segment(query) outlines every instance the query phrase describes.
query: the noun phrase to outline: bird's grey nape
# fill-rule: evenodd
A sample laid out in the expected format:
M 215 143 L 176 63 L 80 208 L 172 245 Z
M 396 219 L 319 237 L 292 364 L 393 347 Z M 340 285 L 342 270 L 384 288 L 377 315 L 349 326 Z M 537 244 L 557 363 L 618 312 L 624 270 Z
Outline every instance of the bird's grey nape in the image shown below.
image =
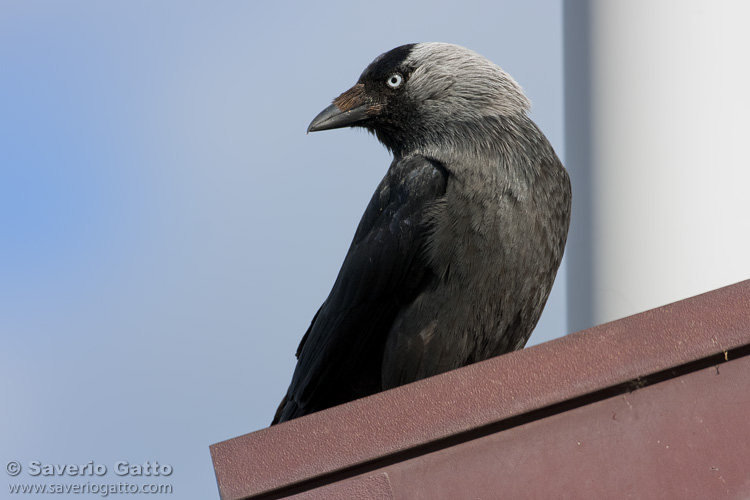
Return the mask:
M 466 117 L 474 119 L 480 116 L 511 116 L 530 110 L 530 104 L 521 87 L 514 79 L 497 65 L 475 52 L 460 46 L 443 43 L 423 43 L 414 45 L 408 61 L 415 66 L 412 85 L 419 86 L 417 90 L 425 100 L 424 104 L 428 106 L 434 101 L 445 101 L 439 106 L 447 106 L 449 112 L 456 113 L 458 117 Z

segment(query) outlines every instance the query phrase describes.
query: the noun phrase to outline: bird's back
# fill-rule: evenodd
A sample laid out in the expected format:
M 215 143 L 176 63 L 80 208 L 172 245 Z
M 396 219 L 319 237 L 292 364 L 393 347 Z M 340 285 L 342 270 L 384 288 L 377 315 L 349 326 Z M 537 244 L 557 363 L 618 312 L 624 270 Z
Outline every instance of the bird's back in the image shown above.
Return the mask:
M 570 215 L 571 189 L 568 175 L 549 143 L 524 114 L 514 119 L 512 123 L 498 123 L 498 143 L 479 156 L 456 155 L 454 160 L 444 162 L 449 175 L 445 194 L 433 207 L 428 218 L 429 234 L 425 262 L 436 279 L 416 297 L 414 302 L 401 308 L 389 332 L 383 363 L 383 387 L 391 388 L 521 348 L 525 345 L 539 319 L 550 292 L 563 255 Z M 505 143 L 512 143 L 514 148 L 503 147 Z

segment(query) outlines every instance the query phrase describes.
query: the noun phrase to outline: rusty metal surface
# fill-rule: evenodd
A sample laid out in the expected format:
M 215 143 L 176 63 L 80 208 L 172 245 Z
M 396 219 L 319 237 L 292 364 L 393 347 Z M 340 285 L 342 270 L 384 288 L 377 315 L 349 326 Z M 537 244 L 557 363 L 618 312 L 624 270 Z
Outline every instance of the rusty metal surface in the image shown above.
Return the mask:
M 451 437 L 506 422 L 516 433 L 521 427 L 537 425 L 545 419 L 524 422 L 523 416 L 538 410 L 750 344 L 750 280 L 738 284 L 474 365 L 213 445 L 211 449 L 221 497 L 225 500 L 268 496 L 285 491 L 295 495 L 340 479 L 347 481 L 363 467 L 372 470 L 389 462 L 405 464 L 421 455 L 434 456 L 448 451 L 429 449 L 430 443 L 445 441 L 445 450 L 462 446 L 449 444 Z M 584 473 L 579 480 L 591 478 Z M 501 431 L 497 436 L 511 435 Z

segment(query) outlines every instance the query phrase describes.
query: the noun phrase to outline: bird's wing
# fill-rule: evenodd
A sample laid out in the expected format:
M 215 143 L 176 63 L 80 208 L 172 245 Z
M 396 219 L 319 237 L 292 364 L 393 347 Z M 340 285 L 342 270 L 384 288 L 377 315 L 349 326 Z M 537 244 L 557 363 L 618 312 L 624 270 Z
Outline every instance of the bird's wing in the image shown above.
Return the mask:
M 425 240 L 429 230 L 426 221 L 431 205 L 445 193 L 448 173 L 439 163 L 419 156 L 395 160 L 373 196 L 361 220 L 332 291 L 315 316 L 298 349 L 298 362 L 288 392 L 275 417 L 274 423 L 290 419 L 370 394 L 381 390 L 381 367 L 384 344 L 391 325 L 400 308 L 410 304 L 428 279 L 432 279 L 423 254 Z

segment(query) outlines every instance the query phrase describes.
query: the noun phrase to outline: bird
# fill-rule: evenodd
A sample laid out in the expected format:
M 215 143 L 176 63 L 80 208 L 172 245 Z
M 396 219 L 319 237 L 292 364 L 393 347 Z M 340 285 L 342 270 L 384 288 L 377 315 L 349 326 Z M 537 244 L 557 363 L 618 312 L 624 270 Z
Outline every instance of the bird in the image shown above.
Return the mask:
M 310 123 L 307 133 L 347 127 L 363 128 L 374 134 L 393 156 L 391 165 L 369 201 L 330 293 L 314 316 L 296 351 L 297 363 L 289 387 L 272 420 L 273 425 L 522 348 L 538 322 L 561 262 L 569 228 L 572 195 L 569 176 L 548 140 L 528 115 L 530 103 L 519 84 L 497 65 L 470 49 L 447 43 L 414 43 L 399 46 L 377 57 L 366 68 L 354 86 L 342 93 Z

